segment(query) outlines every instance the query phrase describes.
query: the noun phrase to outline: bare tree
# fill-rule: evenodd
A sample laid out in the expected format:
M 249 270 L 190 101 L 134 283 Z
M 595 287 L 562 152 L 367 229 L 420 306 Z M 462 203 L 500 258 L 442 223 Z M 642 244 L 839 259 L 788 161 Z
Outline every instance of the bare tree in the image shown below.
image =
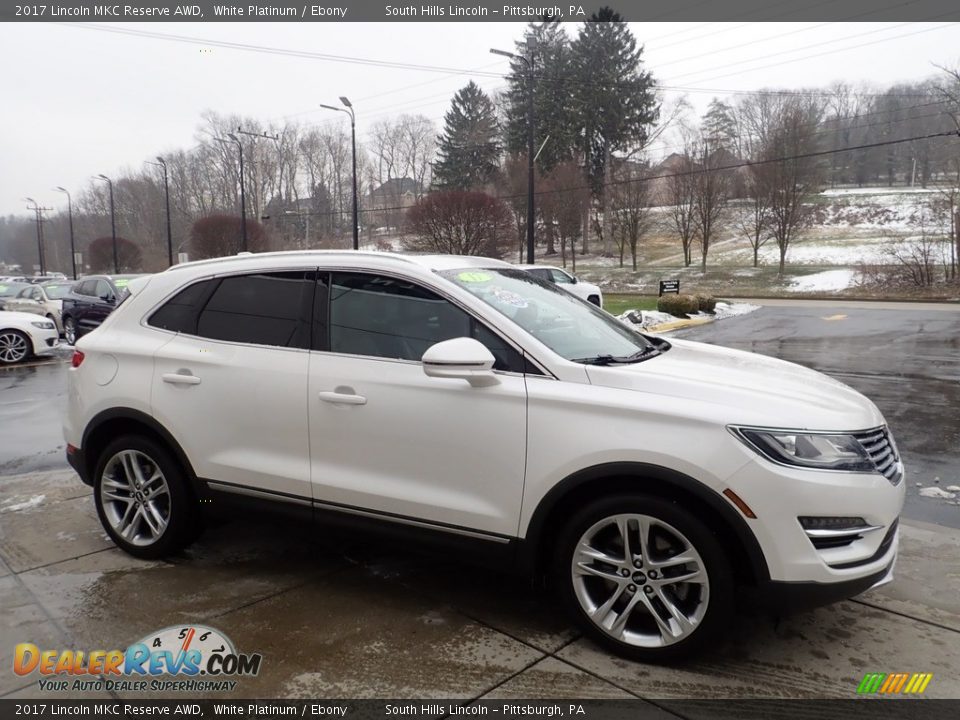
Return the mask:
M 651 185 L 647 177 L 649 173 L 646 166 L 636 163 L 628 163 L 619 168 L 612 198 L 615 210 L 614 229 L 621 247 L 621 266 L 623 247 L 629 248 L 633 272 L 638 269 L 638 249 L 640 242 L 649 232 L 653 224 L 651 212 Z
M 427 195 L 408 211 L 408 223 L 415 236 L 404 241 L 408 250 L 479 256 L 499 257 L 509 245 L 503 242 L 509 236 L 510 212 L 506 205 L 500 200 L 482 192 L 453 190 L 436 192 Z
M 723 169 L 722 161 L 723 155 L 710 147 L 707 141 L 704 137 L 695 149 L 699 160 L 697 171 L 693 176 L 692 186 L 696 236 L 701 249 L 701 272 L 706 273 L 708 252 L 715 235 L 719 229 L 721 220 L 727 203 L 730 180 L 729 171 Z
M 737 229 L 750 240 L 753 257 L 753 267 L 758 267 L 759 251 L 772 238 L 771 229 L 771 203 L 770 188 L 765 185 L 762 178 L 758 176 L 758 166 L 751 166 L 747 176 L 747 185 L 748 199 L 738 206 L 736 217 Z
M 685 266 L 689 267 L 692 261 L 692 246 L 697 230 L 696 180 L 695 175 L 697 168 L 689 153 L 689 145 L 673 165 L 665 183 L 665 196 L 662 200 L 663 204 L 668 206 L 669 221 L 680 240 L 682 246 Z
M 565 161 L 556 165 L 539 183 L 541 193 L 538 199 L 539 210 L 547 227 L 552 230 L 559 241 L 562 265 L 566 268 L 568 249 L 575 273 L 576 254 L 575 243 L 581 232 L 581 215 L 590 202 L 590 193 L 586 185 L 583 170 L 573 161 Z

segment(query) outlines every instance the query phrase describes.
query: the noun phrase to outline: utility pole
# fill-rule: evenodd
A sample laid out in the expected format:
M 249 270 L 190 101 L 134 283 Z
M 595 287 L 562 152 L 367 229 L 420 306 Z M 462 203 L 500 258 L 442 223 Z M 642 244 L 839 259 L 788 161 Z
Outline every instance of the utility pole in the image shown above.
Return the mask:
M 72 279 L 77 280 L 77 259 L 75 247 L 75 242 L 73 221 L 72 212 L 72 201 L 71 194 L 65 188 L 58 186 L 53 190 L 66 194 L 68 202 L 69 233 L 72 268 Z
M 33 204 L 27 207 L 35 212 L 38 248 L 38 256 L 41 276 L 46 274 L 43 231 L 42 227 L 44 221 L 42 215 L 43 211 L 51 211 L 53 208 L 39 206 L 37 202 L 32 198 L 26 197 L 26 201 Z
M 534 150 L 535 142 L 534 89 L 534 53 L 536 49 L 536 38 L 530 34 L 527 39 L 527 45 L 528 55 L 526 56 L 495 49 L 490 49 L 491 53 L 524 62 L 526 67 L 527 93 L 527 147 L 528 151 L 527 174 L 527 229 L 526 260 L 527 264 L 534 264 L 535 230 L 535 177 L 534 164 L 535 154 Z
M 166 219 L 166 227 L 168 254 L 168 267 L 172 267 L 173 263 L 172 233 L 170 207 L 169 194 L 168 173 L 167 164 L 161 156 L 156 156 L 156 162 L 144 161 L 148 164 L 161 167 L 163 171 L 163 175 L 165 195 Z
M 118 250 L 115 223 L 115 211 L 113 187 L 112 180 L 104 174 L 100 174 L 93 179 L 102 179 L 107 182 L 109 187 L 109 196 L 111 223 L 111 230 L 113 255 L 114 273 L 118 275 L 119 271 Z

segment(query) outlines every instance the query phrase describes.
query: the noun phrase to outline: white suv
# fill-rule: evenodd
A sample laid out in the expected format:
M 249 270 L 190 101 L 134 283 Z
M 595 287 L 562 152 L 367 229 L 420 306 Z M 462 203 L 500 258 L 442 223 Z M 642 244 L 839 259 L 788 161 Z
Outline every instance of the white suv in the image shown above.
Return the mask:
M 638 334 L 590 304 L 503 262 L 479 258 L 339 252 L 269 253 L 191 263 L 130 282 L 127 300 L 94 331 L 78 341 L 69 376 L 68 410 L 64 429 L 69 460 L 93 491 L 103 526 L 118 546 L 141 558 L 174 553 L 197 535 L 204 510 L 251 505 L 441 544 L 446 552 L 477 551 L 477 557 L 546 575 L 590 637 L 622 654 L 645 660 L 670 660 L 693 652 L 726 627 L 736 599 L 760 599 L 787 608 L 850 597 L 890 578 L 897 551 L 897 521 L 904 499 L 903 467 L 882 415 L 868 399 L 837 381 L 787 362 L 729 349 Z
M 558 267 L 541 265 L 515 265 L 531 274 L 547 282 L 556 284 L 565 290 L 599 307 L 603 307 L 603 296 L 599 286 L 583 281 Z

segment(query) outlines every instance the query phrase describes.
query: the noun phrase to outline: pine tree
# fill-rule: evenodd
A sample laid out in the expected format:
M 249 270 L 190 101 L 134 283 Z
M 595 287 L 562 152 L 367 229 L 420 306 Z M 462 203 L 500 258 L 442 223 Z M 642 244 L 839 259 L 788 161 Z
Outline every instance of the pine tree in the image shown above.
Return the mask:
M 498 125 L 495 109 L 491 99 L 472 81 L 454 95 L 450 110 L 446 113 L 444 130 L 438 141 L 438 158 L 434 165 L 433 177 L 435 186 L 442 189 L 457 189 L 464 190 L 481 189 L 493 181 L 499 167 L 500 147 L 498 141 Z
M 646 141 L 648 127 L 659 117 L 659 105 L 656 97 L 652 75 L 642 68 L 642 51 L 626 22 L 610 8 L 603 7 L 584 24 L 572 45 L 574 74 L 572 86 L 573 105 L 579 119 L 579 148 L 586 161 L 587 171 L 595 196 L 604 204 L 605 197 L 604 186 L 609 183 L 610 158 L 613 153 L 635 149 Z M 604 213 L 604 253 L 609 255 L 612 251 L 610 214 Z
M 559 20 L 529 24 L 522 40 L 517 42 L 515 54 L 533 58 L 535 151 L 543 147 L 537 160 L 538 170 L 542 173 L 548 173 L 558 164 L 575 159 L 578 119 L 572 106 L 572 56 L 570 39 Z M 526 156 L 527 140 L 528 77 L 526 64 L 522 59 L 511 60 L 511 69 L 508 82 L 505 134 L 506 149 L 511 155 Z M 527 43 L 531 37 L 535 43 L 532 54 Z
M 714 97 L 709 104 L 706 114 L 702 117 L 702 131 L 704 139 L 712 151 L 723 149 L 735 153 L 737 133 L 737 128 L 732 109 L 728 104 Z

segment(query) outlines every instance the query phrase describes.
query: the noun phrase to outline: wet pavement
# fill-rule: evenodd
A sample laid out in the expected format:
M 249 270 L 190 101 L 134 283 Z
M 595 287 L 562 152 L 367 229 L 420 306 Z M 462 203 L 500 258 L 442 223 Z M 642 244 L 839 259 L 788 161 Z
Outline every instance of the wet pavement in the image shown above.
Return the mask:
M 29 641 L 44 649 L 120 649 L 164 627 L 202 624 L 222 631 L 240 652 L 263 653 L 260 675 L 240 680 L 233 693 L 206 692 L 207 697 L 297 697 L 461 699 L 504 698 L 851 698 L 866 672 L 933 672 L 926 697 L 960 698 L 960 580 L 955 559 L 960 556 L 960 532 L 921 523 L 904 522 L 896 581 L 852 600 L 778 621 L 739 615 L 726 640 L 697 661 L 680 667 L 659 667 L 624 661 L 599 649 L 573 629 L 550 596 L 534 589 L 524 579 L 464 565 L 452 556 L 440 558 L 344 540 L 335 542 L 313 527 L 235 521 L 210 528 L 189 550 L 165 561 L 139 561 L 112 547 L 99 527 L 87 487 L 67 470 L 6 477 L 0 490 L 0 698 L 77 698 L 81 693 L 58 694 L 39 690 L 35 675 L 23 678 L 10 673 L 14 644 Z M 144 697 L 138 692 L 91 693 L 119 699 Z
M 960 528 L 960 491 L 951 499 L 920 496 L 921 489 L 960 486 L 960 305 L 909 305 L 898 303 L 840 303 L 805 301 L 781 301 L 743 316 L 679 331 L 671 335 L 779 357 L 826 373 L 867 395 L 880 408 L 893 432 L 907 470 L 908 491 L 904 517 Z

